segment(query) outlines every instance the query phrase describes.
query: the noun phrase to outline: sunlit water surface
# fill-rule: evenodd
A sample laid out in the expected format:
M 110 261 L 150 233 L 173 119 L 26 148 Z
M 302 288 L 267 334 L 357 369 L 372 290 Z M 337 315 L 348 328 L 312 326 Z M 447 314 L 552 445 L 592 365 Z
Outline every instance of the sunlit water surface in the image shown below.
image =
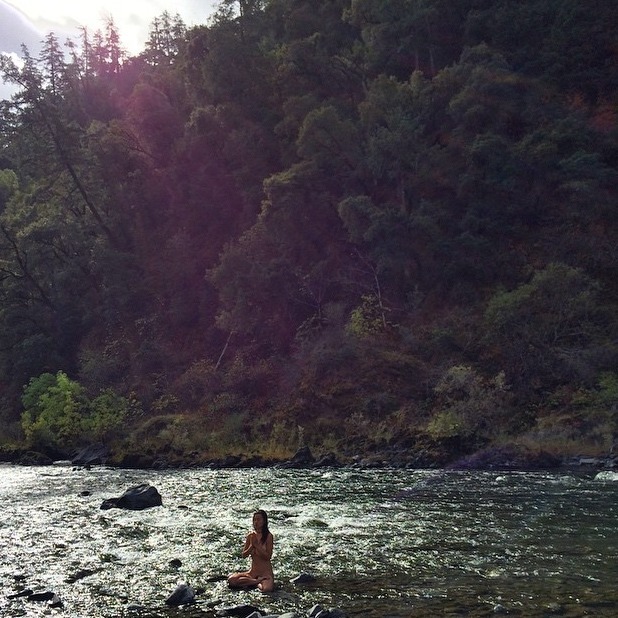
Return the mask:
M 69 618 L 211 616 L 218 609 L 246 603 L 259 607 L 264 613 L 305 612 L 315 604 L 343 609 L 349 616 L 377 617 L 518 615 L 523 616 L 618 616 L 618 483 L 562 474 L 367 470 L 210 470 L 140 471 L 99 468 L 88 470 L 59 465 L 51 467 L 0 467 L 1 617 L 65 615 Z M 279 586 L 273 595 L 232 591 L 217 577 L 246 566 L 239 553 L 254 509 L 267 509 L 275 539 L 274 569 Z M 99 508 L 104 499 L 121 495 L 128 487 L 145 482 L 155 485 L 163 497 L 163 506 L 139 512 Z M 164 602 L 181 579 L 200 589 L 194 606 L 168 609 Z M 21 588 L 56 592 L 63 602 L 62 610 L 20 598 L 7 598 Z M 288 580 L 304 571 L 318 578 L 311 586 L 295 586 Z M 86 569 L 93 573 L 72 583 L 68 580 Z M 178 569 L 169 564 L 175 558 L 183 563 Z

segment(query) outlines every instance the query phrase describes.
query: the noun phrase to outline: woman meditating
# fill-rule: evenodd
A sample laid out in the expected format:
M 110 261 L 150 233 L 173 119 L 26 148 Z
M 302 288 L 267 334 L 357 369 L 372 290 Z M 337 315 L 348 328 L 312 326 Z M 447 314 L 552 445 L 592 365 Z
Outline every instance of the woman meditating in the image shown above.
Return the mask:
M 249 571 L 233 573 L 228 578 L 228 585 L 233 588 L 247 588 L 257 586 L 261 592 L 271 592 L 274 588 L 274 576 L 271 563 L 274 539 L 268 528 L 268 521 L 267 512 L 258 509 L 253 515 L 253 531 L 247 535 L 241 554 L 243 558 L 251 556 L 251 567 Z

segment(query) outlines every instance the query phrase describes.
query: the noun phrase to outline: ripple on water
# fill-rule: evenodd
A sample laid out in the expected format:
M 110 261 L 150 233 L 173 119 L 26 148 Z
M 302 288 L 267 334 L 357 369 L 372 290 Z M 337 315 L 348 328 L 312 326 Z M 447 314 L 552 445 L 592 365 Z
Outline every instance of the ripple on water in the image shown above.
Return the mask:
M 6 466 L 0 475 L 0 499 L 4 500 L 0 539 L 3 549 L 0 577 L 8 593 L 21 586 L 58 592 L 65 605 L 64 615 L 74 618 L 150 617 L 179 615 L 164 607 L 164 601 L 181 579 L 203 589 L 196 607 L 181 615 L 208 615 L 208 604 L 232 605 L 249 602 L 271 612 L 304 611 L 316 603 L 372 618 L 444 615 L 449 612 L 485 617 L 498 604 L 518 615 L 543 616 L 553 607 L 570 616 L 589 614 L 602 617 L 618 615 L 616 591 L 618 532 L 615 525 L 618 484 L 547 474 L 363 470 L 298 471 L 294 470 L 247 470 L 133 471 L 109 469 L 74 470 L 69 467 L 17 468 Z M 246 565 L 239 552 L 256 508 L 267 509 L 276 541 L 274 565 L 280 588 L 272 597 L 230 591 L 218 578 Z M 144 481 L 158 487 L 164 506 L 140 512 L 100 511 L 100 502 Z M 46 608 L 21 600 L 10 600 L 0 598 L 0 615 L 38 617 Z M 294 587 L 288 580 L 300 572 L 311 572 L 319 579 L 312 586 Z M 70 584 L 67 579 L 83 568 L 93 572 Z M 179 558 L 181 567 L 170 564 Z

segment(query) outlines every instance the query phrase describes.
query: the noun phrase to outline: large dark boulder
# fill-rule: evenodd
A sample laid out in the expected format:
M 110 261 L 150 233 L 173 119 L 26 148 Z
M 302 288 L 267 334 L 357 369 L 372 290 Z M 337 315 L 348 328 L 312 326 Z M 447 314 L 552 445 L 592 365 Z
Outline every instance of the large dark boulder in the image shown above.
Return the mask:
M 105 445 L 99 444 L 94 444 L 85 447 L 75 452 L 72 458 L 72 464 L 80 466 L 97 465 L 105 463 L 109 456 L 109 450 Z
M 299 449 L 292 458 L 287 461 L 282 463 L 279 467 L 286 468 L 307 468 L 312 467 L 315 463 L 315 459 L 308 446 L 304 446 Z
M 162 500 L 161 496 L 156 488 L 148 484 L 140 484 L 127 490 L 118 498 L 105 499 L 100 508 L 103 510 L 114 508 L 119 508 L 131 510 L 141 510 L 162 505 Z
M 34 451 L 27 451 L 19 457 L 17 462 L 19 465 L 30 466 L 34 466 L 53 465 L 53 459 L 46 454 Z
M 314 463 L 315 467 L 333 467 L 338 468 L 343 467 L 339 459 L 335 453 L 329 453 L 324 455 Z

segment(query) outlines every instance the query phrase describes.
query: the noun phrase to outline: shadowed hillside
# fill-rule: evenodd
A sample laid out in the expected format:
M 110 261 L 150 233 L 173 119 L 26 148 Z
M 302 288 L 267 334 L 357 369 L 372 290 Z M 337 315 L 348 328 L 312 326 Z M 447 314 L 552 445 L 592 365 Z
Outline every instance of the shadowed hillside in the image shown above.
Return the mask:
M 138 452 L 185 462 L 234 455 L 281 460 L 306 444 L 316 453 L 336 452 L 340 457 L 404 451 L 412 462 L 443 464 L 486 447 L 597 455 L 610 452 L 618 429 L 617 208 L 618 166 L 618 8 L 604 1 L 411 0 L 223 2 L 209 23 L 191 29 L 166 12 L 154 21 L 146 48 L 138 57 L 125 58 L 115 26 L 64 47 L 49 33 L 41 59 L 24 52 L 22 67 L 2 57 L 0 72 L 19 92 L 0 107 L 0 409 L 4 444 L 63 455 L 93 441 L 109 445 L 116 461 Z

